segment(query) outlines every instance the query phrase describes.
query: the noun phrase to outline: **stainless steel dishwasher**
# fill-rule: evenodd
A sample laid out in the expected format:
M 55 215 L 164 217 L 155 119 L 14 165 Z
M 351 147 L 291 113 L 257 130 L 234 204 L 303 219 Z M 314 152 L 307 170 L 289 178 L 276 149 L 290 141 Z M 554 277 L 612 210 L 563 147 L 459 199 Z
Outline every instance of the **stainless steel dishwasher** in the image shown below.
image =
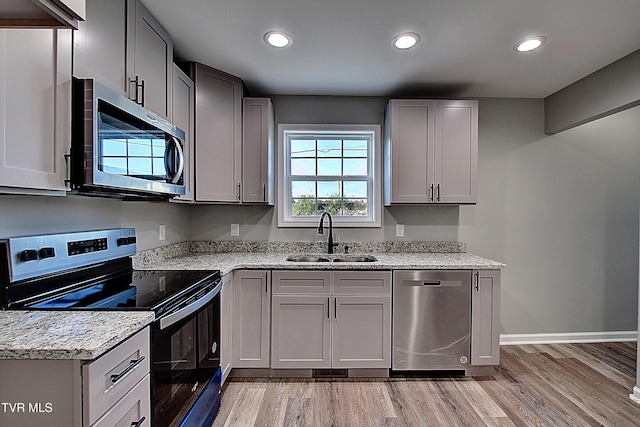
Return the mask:
M 395 270 L 393 276 L 393 341 L 392 369 L 400 371 L 421 370 L 469 370 L 470 352 L 471 293 L 472 275 L 471 271 L 436 270 Z

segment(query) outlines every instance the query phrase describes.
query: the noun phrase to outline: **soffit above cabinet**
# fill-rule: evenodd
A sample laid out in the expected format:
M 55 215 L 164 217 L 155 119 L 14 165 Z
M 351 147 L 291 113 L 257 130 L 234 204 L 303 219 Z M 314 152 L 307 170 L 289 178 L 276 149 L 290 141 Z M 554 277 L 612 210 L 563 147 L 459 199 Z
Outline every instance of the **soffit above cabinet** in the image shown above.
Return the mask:
M 3 4 L 0 13 L 0 28 L 78 28 L 78 20 L 85 20 L 85 0 L 3 0 Z

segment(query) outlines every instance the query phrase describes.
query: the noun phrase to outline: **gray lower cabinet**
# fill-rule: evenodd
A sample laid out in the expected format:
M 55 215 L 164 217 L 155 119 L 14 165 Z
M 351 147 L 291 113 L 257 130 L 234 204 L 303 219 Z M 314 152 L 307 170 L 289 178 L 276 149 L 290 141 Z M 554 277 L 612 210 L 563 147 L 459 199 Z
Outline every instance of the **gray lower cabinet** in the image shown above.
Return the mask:
M 0 375 L 2 382 L 0 389 L 0 401 L 22 406 L 15 406 L 16 411 L 4 411 L 0 413 L 0 420 L 3 426 L 21 427 L 47 425 L 78 427 L 148 425 L 151 417 L 150 362 L 150 328 L 147 327 L 93 361 L 72 360 L 20 359 L 0 360 Z
M 474 271 L 471 308 L 472 312 L 471 339 L 471 365 L 498 365 L 500 354 L 500 270 L 479 270 Z
M 65 195 L 67 170 L 64 155 L 70 151 L 71 109 L 71 82 L 72 30 L 24 29 L 0 29 L 0 193 Z
M 260 270 L 241 270 L 233 272 L 232 322 L 232 368 L 268 368 L 270 364 L 270 321 L 271 317 L 270 310 L 270 271 Z
M 286 271 L 273 271 L 272 322 L 272 347 L 271 366 L 275 369 L 310 369 L 391 368 L 391 273 L 387 271 L 330 271 L 324 270 Z
M 232 368 L 232 326 L 233 310 L 232 306 L 233 278 L 233 273 L 229 273 L 222 277 L 222 288 L 220 292 L 220 364 L 222 372 L 222 382 L 224 383 Z

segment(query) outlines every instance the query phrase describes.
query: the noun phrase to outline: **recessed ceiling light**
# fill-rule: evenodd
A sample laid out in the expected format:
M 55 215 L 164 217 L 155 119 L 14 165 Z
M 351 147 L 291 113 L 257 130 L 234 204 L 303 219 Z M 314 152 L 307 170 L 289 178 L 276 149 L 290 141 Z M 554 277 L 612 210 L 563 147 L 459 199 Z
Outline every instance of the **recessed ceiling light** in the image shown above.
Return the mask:
M 546 38 L 542 36 L 537 36 L 533 37 L 529 37 L 520 41 L 514 46 L 514 50 L 521 52 L 528 52 L 536 49 L 543 45 L 546 40 Z
M 393 42 L 392 40 L 393 44 L 396 48 L 404 50 L 416 46 L 420 40 L 420 36 L 415 33 L 403 33 L 394 37 Z
M 285 33 L 280 31 L 271 31 L 264 34 L 264 39 L 266 43 L 274 47 L 281 48 L 289 46 L 292 42 L 291 37 Z

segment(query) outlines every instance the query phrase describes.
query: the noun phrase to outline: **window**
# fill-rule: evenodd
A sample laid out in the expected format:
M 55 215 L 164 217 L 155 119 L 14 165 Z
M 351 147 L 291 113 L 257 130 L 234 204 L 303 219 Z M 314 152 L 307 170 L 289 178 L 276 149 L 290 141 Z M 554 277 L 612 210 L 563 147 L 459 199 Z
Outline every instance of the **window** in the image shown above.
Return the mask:
M 317 226 L 322 211 L 327 211 L 332 214 L 334 227 L 380 227 L 381 202 L 380 197 L 380 126 L 374 125 L 279 125 L 279 227 L 294 227 Z

